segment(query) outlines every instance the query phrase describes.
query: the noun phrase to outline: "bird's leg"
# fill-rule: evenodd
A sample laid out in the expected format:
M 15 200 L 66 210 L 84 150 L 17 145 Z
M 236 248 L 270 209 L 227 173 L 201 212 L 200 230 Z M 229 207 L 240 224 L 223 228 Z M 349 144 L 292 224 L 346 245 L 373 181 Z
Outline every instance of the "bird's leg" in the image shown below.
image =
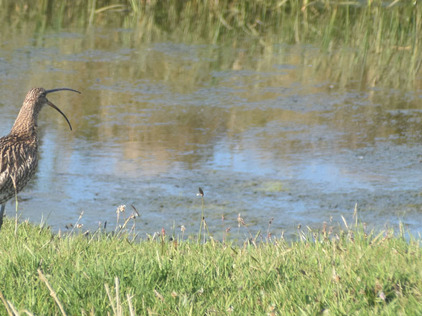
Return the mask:
M 5 203 L 1 205 L 0 216 L 0 231 L 3 223 L 3 219 L 5 208 L 6 203 Z

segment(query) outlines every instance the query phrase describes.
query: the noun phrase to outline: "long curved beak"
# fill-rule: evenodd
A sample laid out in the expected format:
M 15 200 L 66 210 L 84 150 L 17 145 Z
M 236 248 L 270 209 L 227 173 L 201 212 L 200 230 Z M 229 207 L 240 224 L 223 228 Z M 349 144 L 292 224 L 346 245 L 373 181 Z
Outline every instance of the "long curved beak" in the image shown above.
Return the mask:
M 47 104 L 59 112 L 66 120 L 70 128 L 71 131 L 72 129 L 72 127 L 68 119 L 64 113 L 56 106 L 54 104 L 47 100 Z M 81 94 L 79 91 L 68 88 L 56 88 L 58 89 L 46 90 L 46 92 L 44 93 L 48 94 L 53 92 L 62 91 L 64 90 L 71 91 Z
M 68 119 L 65 115 L 59 108 L 49 101 L 47 101 L 47 104 L 59 112 L 66 120 L 70 128 L 71 131 L 72 129 L 72 127 Z
M 73 89 L 67 88 L 58 88 L 56 89 L 46 90 L 45 93 L 48 94 L 53 92 L 62 91 L 64 90 L 71 91 L 81 94 L 82 93 L 78 91 Z

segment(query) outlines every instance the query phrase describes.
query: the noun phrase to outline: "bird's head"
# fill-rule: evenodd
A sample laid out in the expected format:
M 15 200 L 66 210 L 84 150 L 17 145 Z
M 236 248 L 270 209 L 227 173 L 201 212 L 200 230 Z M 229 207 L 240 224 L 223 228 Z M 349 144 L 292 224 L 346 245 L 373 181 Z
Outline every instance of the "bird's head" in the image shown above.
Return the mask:
M 64 113 L 56 106 L 47 99 L 47 94 L 54 92 L 66 90 L 76 92 L 80 94 L 79 91 L 67 88 L 59 88 L 50 90 L 46 90 L 43 88 L 32 88 L 28 93 L 23 104 L 33 107 L 34 113 L 38 114 L 45 105 L 48 105 L 58 111 L 66 120 L 69 125 L 71 131 L 72 129 L 71 124 Z

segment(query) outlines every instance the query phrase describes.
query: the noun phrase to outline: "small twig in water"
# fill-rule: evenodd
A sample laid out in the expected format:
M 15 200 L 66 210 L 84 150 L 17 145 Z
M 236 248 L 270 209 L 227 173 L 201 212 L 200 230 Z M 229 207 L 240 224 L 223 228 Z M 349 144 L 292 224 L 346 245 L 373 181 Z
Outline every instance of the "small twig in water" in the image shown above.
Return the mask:
M 198 241 L 199 241 L 201 233 L 202 227 L 204 224 L 204 244 L 205 242 L 205 226 L 204 209 L 204 192 L 200 186 L 199 189 L 199 193 L 197 193 L 197 196 L 201 196 L 202 204 L 202 213 L 201 218 L 200 227 L 198 235 Z

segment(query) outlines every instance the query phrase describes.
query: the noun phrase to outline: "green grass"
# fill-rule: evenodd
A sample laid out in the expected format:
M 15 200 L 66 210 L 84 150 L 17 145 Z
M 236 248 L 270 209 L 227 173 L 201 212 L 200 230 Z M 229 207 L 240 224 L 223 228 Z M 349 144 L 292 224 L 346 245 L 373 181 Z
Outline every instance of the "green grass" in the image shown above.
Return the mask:
M 14 233 L 14 221 L 7 219 L 0 233 L 0 291 L 3 296 L 0 314 L 7 315 L 6 305 L 10 315 L 18 314 L 55 315 L 195 315 L 348 315 L 359 314 L 400 315 L 421 314 L 422 276 L 420 241 L 387 231 L 378 234 L 366 233 L 363 228 L 334 232 L 324 229 L 320 232 L 298 233 L 298 240 L 291 242 L 280 239 L 250 241 L 240 246 L 230 243 L 223 243 L 210 239 L 205 244 L 196 242 L 197 238 L 177 242 L 166 236 L 141 241 L 126 233 L 114 234 L 99 232 L 90 235 L 77 233 L 65 236 L 53 233 L 48 229 L 25 222 L 19 224 L 17 237 Z

